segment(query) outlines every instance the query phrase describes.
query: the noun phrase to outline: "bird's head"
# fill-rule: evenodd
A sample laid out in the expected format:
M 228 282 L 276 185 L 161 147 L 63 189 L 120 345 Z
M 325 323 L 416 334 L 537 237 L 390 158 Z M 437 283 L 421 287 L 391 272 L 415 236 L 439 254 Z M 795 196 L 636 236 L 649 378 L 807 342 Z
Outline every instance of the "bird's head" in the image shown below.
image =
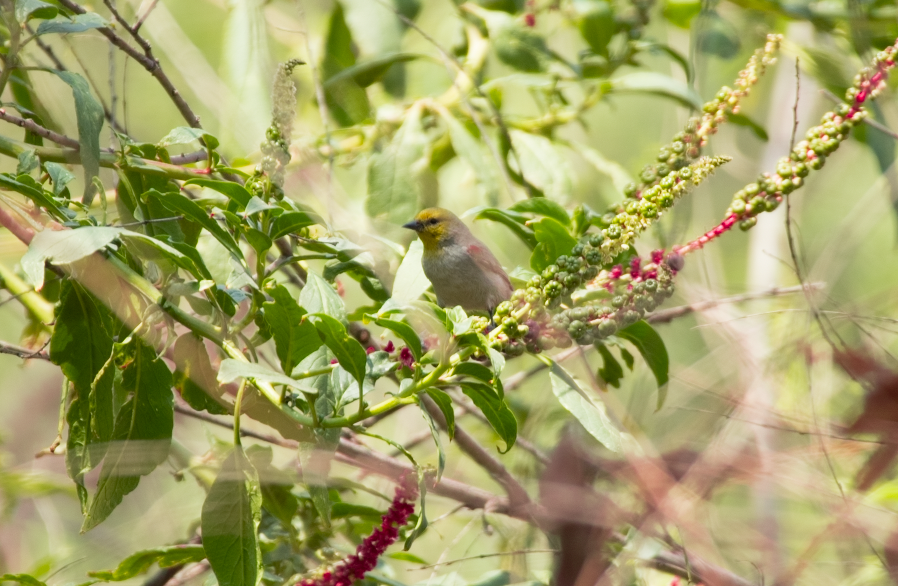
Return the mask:
M 456 215 L 446 209 L 433 207 L 422 210 L 416 215 L 414 220 L 403 225 L 403 227 L 413 230 L 418 234 L 426 250 L 435 250 L 440 246 L 446 244 L 459 229 L 464 229 L 464 224 Z

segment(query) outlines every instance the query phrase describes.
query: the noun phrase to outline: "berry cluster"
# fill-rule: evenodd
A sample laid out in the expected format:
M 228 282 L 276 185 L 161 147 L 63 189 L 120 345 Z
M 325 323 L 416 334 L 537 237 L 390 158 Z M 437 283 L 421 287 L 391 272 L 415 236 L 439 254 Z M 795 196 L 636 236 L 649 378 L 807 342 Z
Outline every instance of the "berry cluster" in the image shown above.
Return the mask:
M 684 168 L 700 156 L 700 150 L 707 142 L 710 135 L 716 133 L 718 126 L 726 120 L 726 116 L 731 113 L 738 113 L 740 103 L 767 68 L 776 61 L 775 56 L 783 36 L 770 34 L 767 39 L 765 46 L 755 52 L 734 83 L 735 88 L 723 87 L 712 100 L 703 105 L 703 115 L 690 118 L 683 130 L 674 136 L 672 142 L 660 148 L 656 163 L 646 165 L 641 172 L 638 184 L 630 184 L 627 188 L 625 194 L 628 198 L 639 199 L 642 195 L 642 191 L 650 187 L 674 171 Z
M 673 277 L 682 266 L 682 257 L 675 254 L 665 257 L 663 251 L 654 251 L 648 264 L 638 257 L 631 259 L 629 271 L 618 265 L 608 270 L 600 270 L 597 266 L 601 259 L 597 249 L 603 240 L 600 234 L 591 234 L 575 247 L 570 255 L 561 256 L 540 275 L 532 278 L 527 288 L 516 290 L 510 301 L 504 302 L 497 307 L 495 318 L 498 328 L 493 335 L 493 345 L 511 356 L 522 355 L 525 350 L 535 354 L 555 347 L 568 348 L 575 342 L 582 345 L 599 341 L 636 322 L 673 294 Z M 603 290 L 602 299 L 576 306 L 570 298 L 571 293 L 587 282 L 591 291 Z
M 850 104 L 841 104 L 823 116 L 820 124 L 808 130 L 805 139 L 796 144 L 789 155 L 780 159 L 774 173 L 766 172 L 754 182 L 747 185 L 736 193 L 723 222 L 699 238 L 678 249 L 681 254 L 700 248 L 738 223 L 741 229 L 747 230 L 754 226 L 760 213 L 776 209 L 786 196 L 803 185 L 804 179 L 811 172 L 822 168 L 828 156 L 837 150 L 853 128 L 867 117 L 868 113 L 864 106 L 865 101 L 876 97 L 884 88 L 888 70 L 895 65 L 898 48 L 897 43 L 877 54 L 871 66 L 863 69 L 855 79 L 855 85 L 846 92 L 846 99 Z
M 355 554 L 349 556 L 330 570 L 319 571 L 317 577 L 303 579 L 296 586 L 351 586 L 355 581 L 363 579 L 366 573 L 375 568 L 379 557 L 399 538 L 399 528 L 407 524 L 410 516 L 414 511 L 414 503 L 419 492 L 413 477 L 407 475 L 401 479 L 390 508 L 382 518 L 381 525 L 358 546 Z

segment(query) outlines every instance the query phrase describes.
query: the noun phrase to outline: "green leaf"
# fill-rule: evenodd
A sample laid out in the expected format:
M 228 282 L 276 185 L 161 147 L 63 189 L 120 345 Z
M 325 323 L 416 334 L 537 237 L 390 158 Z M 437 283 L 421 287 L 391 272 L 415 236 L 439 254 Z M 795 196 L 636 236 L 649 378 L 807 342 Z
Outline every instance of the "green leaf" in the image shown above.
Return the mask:
M 365 88 L 380 80 L 394 64 L 410 61 L 421 58 L 429 59 L 429 56 L 417 53 L 397 52 L 384 55 L 351 65 L 341 70 L 326 80 L 323 85 L 326 92 L 333 93 L 340 90 L 340 85 L 350 80 L 360 87 Z
M 421 164 L 425 154 L 425 148 L 428 142 L 422 123 L 423 106 L 418 102 L 407 111 L 402 125 L 382 152 L 372 155 L 367 173 L 368 195 L 366 210 L 370 217 L 384 216 L 394 224 L 403 224 L 412 219 L 419 209 L 420 193 L 419 176 L 426 166 Z
M 302 320 L 307 312 L 299 306 L 284 286 L 280 285 L 266 291 L 273 298 L 272 302 L 263 303 L 265 319 L 269 326 L 275 341 L 277 354 L 285 373 L 292 374 L 294 369 L 302 360 L 321 347 L 322 343 L 315 327 L 308 321 Z
M 32 148 L 19 153 L 18 157 L 18 162 L 16 170 L 16 175 L 28 175 L 35 169 L 39 167 L 40 163 L 35 151 Z
M 494 372 L 482 364 L 475 362 L 468 361 L 458 364 L 453 370 L 453 374 L 459 376 L 465 376 L 474 378 L 487 384 L 492 384 L 494 376 Z
M 492 44 L 500 61 L 520 71 L 531 72 L 541 72 L 546 70 L 551 60 L 551 54 L 542 36 L 529 28 L 517 24 L 509 18 L 506 24 L 490 30 L 490 35 L 493 40 Z
M 95 190 L 94 179 L 99 174 L 100 136 L 104 121 L 104 112 L 101 105 L 91 93 L 89 84 L 80 74 L 69 71 L 48 70 L 56 75 L 71 87 L 75 103 L 76 118 L 78 127 L 81 165 L 84 169 L 85 192 L 82 200 L 85 205 L 89 205 L 93 199 Z
M 306 212 L 286 212 L 277 217 L 274 221 L 271 237 L 274 240 L 293 233 L 297 232 L 302 228 L 319 223 Z
M 102 303 L 76 282 L 67 282 L 62 288 L 55 326 L 50 343 L 50 360 L 59 366 L 73 387 L 73 400 L 66 415 L 69 428 L 66 446 L 66 465 L 69 475 L 75 482 L 85 510 L 87 495 L 82 476 L 98 465 L 113 434 L 114 422 L 113 380 L 114 370 L 108 364 L 113 348 L 109 315 Z
M 20 261 L 21 267 L 27 278 L 37 291 L 43 287 L 44 275 L 44 264 L 48 261 L 58 265 L 73 263 L 107 246 L 120 235 L 122 229 L 110 227 L 84 227 L 76 229 L 55 231 L 47 229 L 36 233 L 27 251 Z
M 520 201 L 511 206 L 509 210 L 520 213 L 531 213 L 548 217 L 553 219 L 565 226 L 570 226 L 571 219 L 566 210 L 560 205 L 546 198 L 535 197 Z
M 181 396 L 192 408 L 198 411 L 205 410 L 210 413 L 224 415 L 230 413 L 217 399 L 222 395 L 209 356 L 202 339 L 190 331 L 179 337 L 176 341 L 173 348 L 173 355 L 177 370 L 174 381 L 174 386 L 180 390 Z
M 391 305 L 395 307 L 404 307 L 420 297 L 431 285 L 423 271 L 422 261 L 423 253 L 423 245 L 420 240 L 415 240 L 410 245 L 397 271 L 392 290 Z
M 135 255 L 139 258 L 156 261 L 167 260 L 186 270 L 199 280 L 208 277 L 208 269 L 203 265 L 201 257 L 196 254 L 189 255 L 161 240 L 142 233 L 122 229 L 118 238 L 127 245 L 137 250 L 139 254 Z
M 157 197 L 165 207 L 177 214 L 182 215 L 201 226 L 206 230 L 234 256 L 241 263 L 245 262 L 243 254 L 233 236 L 228 232 L 199 205 L 194 201 L 179 193 L 162 193 L 155 190 L 149 190 L 148 196 Z
M 750 129 L 754 133 L 756 137 L 763 141 L 767 142 L 769 139 L 767 132 L 762 126 L 744 114 L 731 112 L 727 114 L 727 120 L 736 125 L 746 127 Z
M 515 443 L 517 432 L 517 423 L 513 413 L 494 389 L 487 385 L 465 381 L 461 383 L 463 392 L 468 396 L 481 411 L 487 419 L 491 426 L 506 444 L 506 449 L 499 453 L 507 453 Z
M 434 388 L 429 388 L 426 392 L 441 410 L 447 423 L 447 433 L 451 442 L 454 438 L 455 430 L 455 422 L 453 404 L 450 396 L 442 390 Z
M 417 333 L 409 324 L 385 318 L 374 317 L 374 322 L 379 326 L 388 329 L 393 332 L 402 339 L 409 348 L 416 361 L 419 361 L 423 355 L 423 346 Z
M 528 218 L 520 214 L 495 208 L 486 208 L 477 212 L 475 219 L 488 219 L 502 224 L 506 226 L 532 250 L 538 244 L 532 229 L 524 224 Z
M 656 379 L 659 389 L 657 409 L 662 407 L 666 398 L 667 390 L 666 386 L 669 380 L 669 358 L 663 340 L 653 327 L 644 321 L 639 321 L 617 332 L 617 336 L 632 342 L 643 357 Z
M 244 362 L 236 359 L 226 359 L 221 362 L 217 378 L 220 383 L 230 383 L 238 378 L 274 384 L 281 384 L 306 393 L 317 393 L 316 389 L 306 380 L 297 380 L 273 370 L 261 364 Z
M 531 255 L 531 266 L 534 271 L 540 272 L 555 261 L 560 255 L 568 255 L 577 243 L 577 241 L 562 224 L 550 217 L 545 217 L 531 224 L 536 238 L 539 243 Z
M 326 314 L 345 322 L 346 318 L 345 304 L 332 286 L 322 278 L 313 272 L 309 272 L 306 284 L 300 292 L 299 304 L 308 312 Z
M 58 13 L 58 7 L 41 0 L 17 0 L 15 4 L 15 18 L 18 23 L 24 24 L 32 18 L 45 19 L 53 19 Z
M 604 404 L 596 403 L 582 390 L 574 379 L 558 363 L 552 362 L 550 366 L 550 377 L 552 389 L 562 406 L 572 414 L 591 435 L 611 451 L 621 453 L 623 445 L 622 433 L 607 416 Z
M 24 586 L 47 586 L 45 583 L 27 574 L 2 574 L 0 577 L 0 582 L 4 582 L 9 581 L 18 583 Z
M 206 131 L 200 128 L 186 127 L 177 127 L 172 130 L 162 139 L 156 145 L 162 148 L 166 148 L 170 146 L 177 145 L 188 144 L 196 142 L 204 142 L 207 147 L 213 149 L 218 147 L 219 141 L 213 136 Z
M 412 563 L 426 565 L 428 562 L 416 555 L 403 551 L 386 554 L 386 557 L 402 561 L 406 561 Z
M 367 364 L 367 355 L 364 347 L 353 337 L 347 331 L 345 326 L 338 320 L 324 313 L 317 313 L 309 316 L 309 320 L 316 327 L 323 338 L 324 342 L 334 355 L 342 367 L 356 379 L 360 390 L 363 388 Z
M 686 29 L 690 28 L 692 19 L 700 13 L 702 8 L 702 4 L 700 0 L 666 0 L 663 11 L 664 16 L 668 21 L 677 26 Z
M 695 45 L 697 50 L 703 53 L 717 56 L 723 59 L 731 59 L 737 56 L 741 49 L 740 32 L 734 25 L 722 17 L 715 10 L 706 10 L 700 13 L 695 27 L 697 31 Z
M 51 162 L 47 162 L 44 166 L 53 184 L 53 194 L 58 197 L 65 188 L 68 183 L 75 179 L 75 175 L 63 166 L 59 164 Z
M 129 556 L 124 560 L 113 570 L 87 572 L 89 576 L 106 581 L 120 581 L 127 580 L 147 572 L 153 564 L 157 564 L 161 568 L 166 568 L 184 564 L 199 562 L 206 558 L 206 554 L 202 545 L 184 544 L 183 545 L 165 546 L 139 551 Z
M 598 370 L 599 377 L 612 387 L 619 388 L 621 379 L 624 375 L 623 369 L 619 363 L 614 357 L 606 346 L 597 343 L 596 347 L 603 359 L 603 367 Z
M 657 95 L 673 99 L 690 108 L 697 110 L 702 109 L 702 100 L 694 90 L 683 82 L 659 73 L 647 71 L 642 71 L 613 79 L 604 83 L 603 89 L 610 93 L 637 93 Z
M 256 586 L 262 578 L 262 557 L 257 532 L 261 517 L 262 498 L 257 472 L 238 445 L 223 463 L 220 471 L 207 496 L 202 508 L 201 522 L 204 550 L 217 580 L 220 586 Z
M 497 170 L 495 160 L 483 143 L 475 138 L 448 110 L 440 109 L 439 112 L 445 122 L 453 149 L 457 155 L 467 163 L 473 171 L 482 200 L 493 206 L 498 205 L 500 177 Z
M 227 181 L 223 181 L 201 178 L 187 180 L 183 185 L 196 185 L 216 191 L 226 196 L 231 200 L 237 203 L 241 209 L 246 208 L 252 198 L 252 196 L 247 189 L 238 183 Z
M 342 3 L 336 2 L 331 15 L 320 69 L 325 90 L 325 98 L 329 112 L 341 126 L 351 126 L 369 117 L 371 109 L 366 92 L 356 81 L 351 73 L 339 77 L 340 73 L 351 69 L 356 63 L 352 35 L 346 23 Z
M 0 187 L 19 193 L 26 196 L 39 206 L 46 208 L 53 213 L 58 218 L 71 218 L 75 215 L 62 206 L 45 191 L 12 178 L 7 174 L 0 174 Z
M 596 54 L 608 56 L 608 45 L 616 31 L 614 10 L 606 0 L 574 0 L 573 5 L 578 15 L 577 24 L 582 37 Z
M 137 346 L 134 359 L 124 371 L 121 387 L 130 397 L 120 410 L 116 419 L 112 443 L 108 446 L 97 487 L 97 491 L 82 525 L 82 531 L 87 531 L 105 520 L 126 495 L 137 487 L 140 477 L 148 474 L 167 459 L 173 430 L 173 415 L 172 376 L 164 361 L 156 357 L 154 351 L 141 342 L 136 342 Z
M 78 33 L 93 29 L 104 28 L 109 24 L 101 15 L 91 12 L 75 15 L 71 17 L 59 16 L 54 19 L 43 22 L 38 26 L 35 35 L 40 35 L 57 33 L 61 34 Z
M 509 161 L 516 172 L 521 173 L 527 181 L 537 188 L 548 198 L 558 202 L 566 202 L 570 200 L 572 195 L 571 177 L 574 175 L 568 163 L 568 157 L 562 154 L 556 144 L 544 136 L 513 129 L 509 132 L 517 157 L 509 155 Z

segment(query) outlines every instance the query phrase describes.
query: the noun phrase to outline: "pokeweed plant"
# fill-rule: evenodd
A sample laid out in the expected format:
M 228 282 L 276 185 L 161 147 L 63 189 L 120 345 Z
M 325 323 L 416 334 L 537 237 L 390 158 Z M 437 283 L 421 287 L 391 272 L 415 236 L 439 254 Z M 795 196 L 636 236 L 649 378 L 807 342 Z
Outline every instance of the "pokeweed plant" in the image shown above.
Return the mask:
M 564 18 L 579 29 L 588 46 L 576 63 L 565 61 L 531 28 L 543 9 L 530 4 L 519 16 L 466 3 L 458 7 L 465 42 L 440 56 L 456 77 L 443 96 L 415 99 L 396 119 L 371 119 L 366 87 L 384 78 L 389 67 L 421 57 L 402 53 L 360 64 L 346 50 L 348 29 L 339 3 L 330 17 L 319 97 L 338 127 L 315 143 L 316 156 L 347 160 L 371 152 L 366 209 L 373 218 L 404 223 L 424 201 L 417 182 L 454 156 L 470 163 L 486 202 L 476 216 L 508 226 L 530 251 L 530 266 L 513 272 L 518 288 L 496 311 L 494 325 L 484 316 L 437 306 L 421 278 L 420 250 L 410 246 L 392 286 L 367 253 L 306 203 L 292 199 L 284 179 L 291 160 L 297 89 L 290 74 L 304 63 L 288 60 L 274 74 L 272 120 L 262 142 L 259 166 L 231 165 L 168 78 L 137 30 L 107 1 L 111 21 L 70 0 L 0 2 L 8 43 L 0 89 L 12 84 L 14 99 L 0 117 L 25 129 L 25 141 L 0 135 L 0 152 L 13 160 L 17 170 L 0 174 L 1 223 L 29 246 L 17 273 L 2 268 L 0 283 L 23 304 L 31 319 L 26 335 L 50 345 L 46 357 L 64 373 L 59 439 L 47 451 L 62 451 L 83 512 L 83 532 L 102 524 L 144 477 L 172 457 L 208 490 L 200 515 L 202 541 L 138 552 L 114 570 L 90 573 L 93 581 L 119 581 L 144 573 L 153 564 L 170 567 L 207 560 L 221 586 L 254 586 L 260 582 L 346 586 L 373 571 L 389 545 L 404 536 L 406 550 L 427 527 L 423 495 L 438 485 L 446 462 L 438 431 L 440 419 L 451 440 L 455 432 L 452 388 L 461 388 L 503 442 L 503 454 L 516 444 L 518 424 L 505 396 L 502 375 L 507 362 L 528 353 L 550 367 L 553 390 L 561 403 L 596 439 L 614 452 L 627 449 L 627 432 L 609 419 L 602 408 L 550 354 L 554 349 L 593 345 L 604 359 L 597 376 L 616 387 L 624 373 L 611 348 L 632 368 L 631 343 L 657 378 L 659 409 L 664 403 L 669 360 L 661 337 L 642 319 L 671 296 L 685 256 L 738 224 L 747 230 L 817 171 L 867 113 L 867 104 L 883 89 L 897 46 L 886 47 L 858 76 L 845 98 L 772 170 L 737 192 L 722 224 L 692 242 L 640 256 L 634 248 L 639 236 L 729 158 L 701 154 L 718 126 L 728 121 L 775 56 L 783 37 L 771 34 L 735 81 L 708 101 L 604 214 L 582 205 L 567 209 L 553 198 L 553 182 L 536 166 L 547 132 L 577 118 L 608 95 L 629 92 L 657 93 L 699 107 L 691 93 L 645 72 L 610 78 L 645 53 L 660 51 L 688 68 L 676 51 L 644 39 L 651 3 L 638 0 L 616 15 L 605 1 L 560 3 Z M 187 122 L 154 144 L 137 141 L 116 127 L 82 75 L 62 68 L 30 71 L 25 45 L 59 33 L 101 35 L 142 64 L 167 90 Z M 411 461 L 387 513 L 342 502 L 342 492 L 310 474 L 303 494 L 294 493 L 291 478 L 272 464 L 271 450 L 242 446 L 241 415 L 257 420 L 297 443 L 303 470 L 326 469 L 345 436 L 367 435 L 399 448 Z M 501 117 L 502 79 L 479 83 L 489 52 L 517 72 L 552 73 L 554 83 L 534 85 L 547 107 L 546 115 L 525 121 Z M 175 410 L 232 417 L 233 444 L 215 446 L 216 471 L 203 470 L 173 437 Z M 436 468 L 421 466 L 393 440 L 369 431 L 378 418 L 412 404 L 422 408 L 441 453 Z M 77 118 L 78 140 L 54 132 L 32 109 L 37 94 L 27 75 L 54 74 L 71 88 Z M 370 303 L 348 308 L 335 283 L 341 275 L 357 281 Z M 358 551 L 343 559 L 332 548 L 338 519 L 356 519 L 346 531 Z M 501 173 L 529 197 L 507 208 L 497 207 Z M 391 379 L 392 390 L 379 403 L 367 399 L 379 379 Z M 101 149 L 99 136 L 107 123 L 115 132 L 116 149 Z M 580 86 L 583 101 L 572 106 L 559 86 Z M 73 165 L 83 169 L 83 192 L 72 192 Z M 114 172 L 114 190 L 100 182 L 101 167 Z M 386 344 L 373 342 L 371 327 L 386 332 Z M 198 145 L 197 151 L 173 156 L 171 148 Z M 34 578 L 6 575 L 3 579 L 33 584 Z M 412 27 L 414 14 L 400 14 L 403 23 Z M 127 31 L 139 49 L 122 38 Z

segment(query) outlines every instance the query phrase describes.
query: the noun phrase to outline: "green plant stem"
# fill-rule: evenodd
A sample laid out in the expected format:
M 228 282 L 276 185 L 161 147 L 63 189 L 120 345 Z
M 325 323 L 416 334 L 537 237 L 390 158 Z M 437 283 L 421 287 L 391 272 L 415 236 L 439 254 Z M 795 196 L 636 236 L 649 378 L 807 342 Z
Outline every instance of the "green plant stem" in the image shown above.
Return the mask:
M 186 168 L 171 164 L 128 156 L 123 161 L 119 160 L 118 155 L 113 153 L 100 152 L 100 166 L 107 168 L 123 167 L 136 172 L 149 175 L 163 176 L 172 179 L 184 180 L 202 177 L 208 177 L 209 173 L 204 170 L 198 170 Z M 4 136 L 0 136 L 0 153 L 17 159 L 19 154 L 32 149 L 42 161 L 72 164 L 82 164 L 79 150 L 28 145 Z
M 54 320 L 54 310 L 53 305 L 47 301 L 37 292 L 30 286 L 23 281 L 12 271 L 8 269 L 2 264 L 0 264 L 0 284 L 4 287 L 37 319 L 44 324 L 51 324 Z
M 235 446 L 241 446 L 240 421 L 242 402 L 246 385 L 246 379 L 240 385 L 235 399 L 234 410 L 234 442 Z
M 5 66 L 0 74 L 0 95 L 4 91 L 8 82 L 12 71 L 16 66 L 21 37 L 21 28 L 15 20 L 14 12 L 7 10 L 3 10 L 3 17 L 5 21 L 10 35 L 8 51 L 5 60 Z

